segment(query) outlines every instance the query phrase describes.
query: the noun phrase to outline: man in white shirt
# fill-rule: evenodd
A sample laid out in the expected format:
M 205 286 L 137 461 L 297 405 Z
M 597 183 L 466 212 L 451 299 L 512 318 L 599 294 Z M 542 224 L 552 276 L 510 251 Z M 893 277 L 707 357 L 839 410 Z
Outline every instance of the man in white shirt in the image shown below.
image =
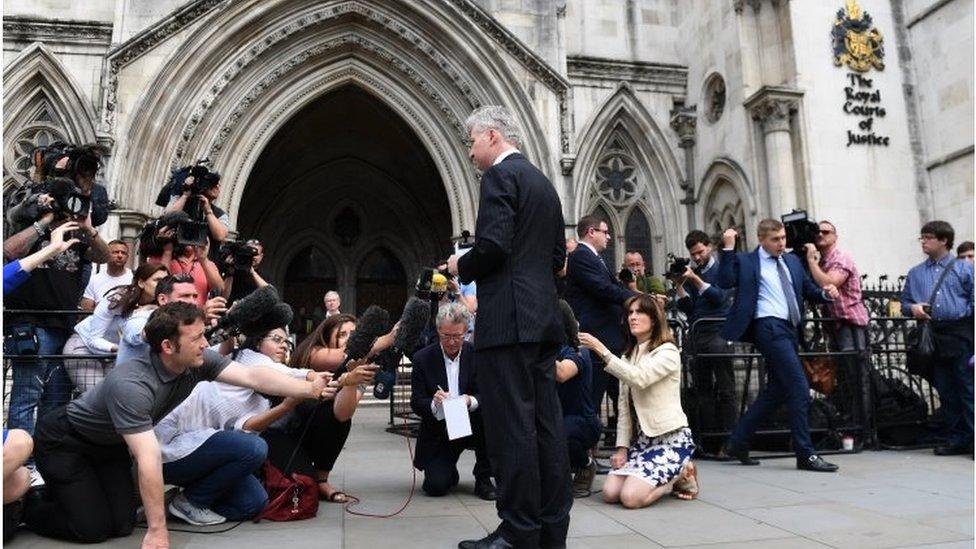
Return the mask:
M 118 286 L 131 284 L 133 275 L 132 271 L 126 266 L 129 255 L 129 246 L 124 240 L 114 240 L 108 243 L 109 253 L 109 259 L 104 269 L 90 277 L 79 305 L 83 310 L 93 311 L 98 302 L 102 300 L 109 291 Z
M 436 324 L 439 341 L 416 352 L 412 357 L 411 392 L 411 407 L 422 419 L 416 450 L 414 465 L 425 473 L 423 489 L 427 495 L 437 497 L 444 495 L 460 481 L 456 463 L 464 449 L 473 448 L 477 457 L 473 472 L 475 479 L 475 494 L 485 500 L 495 500 L 495 495 L 482 430 L 482 421 L 480 416 L 475 371 L 472 361 L 474 353 L 473 346 L 464 340 L 471 314 L 465 306 L 459 303 L 448 303 L 441 306 L 437 315 Z M 455 440 L 449 440 L 444 418 L 443 401 L 463 397 L 469 412 L 473 435 Z
M 324 297 L 324 304 L 326 309 L 325 318 L 327 318 L 341 313 L 340 309 L 341 301 L 339 294 L 335 291 L 329 290 Z

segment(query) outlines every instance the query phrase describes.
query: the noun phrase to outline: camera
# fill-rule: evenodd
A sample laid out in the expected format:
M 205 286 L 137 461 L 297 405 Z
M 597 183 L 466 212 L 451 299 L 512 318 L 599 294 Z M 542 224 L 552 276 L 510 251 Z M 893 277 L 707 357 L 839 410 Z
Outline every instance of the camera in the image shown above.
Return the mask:
M 675 254 L 668 253 L 666 257 L 666 271 L 663 275 L 668 278 L 678 278 L 683 276 L 691 262 L 690 258 L 679 257 L 674 255 Z
M 40 193 L 49 195 L 53 201 L 46 205 L 39 206 L 39 213 L 53 212 L 58 218 L 80 219 L 88 216 L 91 208 L 91 201 L 90 197 L 82 193 L 72 180 L 66 177 L 55 177 L 46 180 L 39 188 Z
M 244 241 L 227 241 L 220 246 L 219 255 L 221 263 L 220 268 L 222 274 L 226 275 L 227 273 L 241 271 L 249 271 L 252 267 L 254 259 L 259 251 L 253 246 L 248 244 Z
M 50 177 L 66 177 L 74 181 L 79 176 L 93 180 L 101 165 L 101 157 L 108 154 L 108 149 L 98 144 L 74 145 L 58 141 L 46 146 L 37 147 L 33 150 L 32 159 L 37 180 L 42 181 Z M 67 161 L 63 167 L 57 167 L 58 162 L 67 157 Z
M 207 244 L 209 231 L 201 196 L 206 192 L 219 184 L 220 176 L 217 172 L 211 172 L 207 166 L 209 160 L 204 159 L 191 166 L 185 166 L 177 169 L 172 172 L 170 179 L 157 196 L 155 204 L 164 208 L 168 205 L 171 198 L 182 195 L 186 187 L 185 182 L 192 176 L 192 181 L 189 187 L 190 194 L 183 209 L 189 218 L 179 223 L 176 229 L 177 240 L 180 245 L 202 246 Z
M 816 238 L 819 233 L 819 225 L 815 221 L 811 220 L 805 210 L 795 209 L 790 213 L 781 216 L 781 220 L 784 226 L 786 234 L 786 246 L 792 249 L 793 253 L 805 258 L 806 251 L 805 248 L 806 244 L 815 244 Z

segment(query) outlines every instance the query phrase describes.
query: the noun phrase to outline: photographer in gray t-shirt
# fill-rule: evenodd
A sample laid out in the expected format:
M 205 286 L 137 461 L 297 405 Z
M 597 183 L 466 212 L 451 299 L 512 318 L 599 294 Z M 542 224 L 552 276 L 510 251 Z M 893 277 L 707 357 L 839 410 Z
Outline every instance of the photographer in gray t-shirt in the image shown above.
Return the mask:
M 68 405 L 54 410 L 40 419 L 35 433 L 35 461 L 45 480 L 49 499 L 26 510 L 25 519 L 36 533 L 47 536 L 84 542 L 98 542 L 131 534 L 135 521 L 135 490 L 131 474 L 132 458 L 137 464 L 139 491 L 149 526 L 141 547 L 169 547 L 164 506 L 161 455 L 153 426 L 189 395 L 195 385 L 203 380 L 216 380 L 273 395 L 319 399 L 333 398 L 337 389 L 329 384 L 331 374 L 323 373 L 312 381 L 300 380 L 264 367 L 245 367 L 208 349 L 204 331 L 204 312 L 194 305 L 175 301 L 155 311 L 145 327 L 145 338 L 152 352 L 118 364 L 102 382 Z

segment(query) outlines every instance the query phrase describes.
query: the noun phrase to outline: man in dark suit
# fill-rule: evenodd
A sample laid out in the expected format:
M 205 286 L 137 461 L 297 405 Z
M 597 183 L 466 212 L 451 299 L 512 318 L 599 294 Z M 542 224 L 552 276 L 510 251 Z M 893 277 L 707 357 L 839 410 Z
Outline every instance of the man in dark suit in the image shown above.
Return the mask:
M 568 454 L 555 378 L 555 361 L 565 336 L 557 304 L 555 273 L 563 267 L 565 256 L 564 223 L 558 194 L 550 181 L 516 149 L 521 141 L 520 129 L 513 115 L 504 107 L 490 106 L 476 109 L 465 123 L 470 137 L 470 157 L 482 173 L 475 245 L 464 256 L 448 258 L 448 269 L 465 283 L 477 280 L 479 307 L 474 346 L 488 454 L 497 484 L 497 509 L 502 522 L 496 531 L 481 540 L 461 541 L 460 548 L 565 547 L 572 499 Z
M 638 293 L 626 288 L 610 270 L 599 255 L 607 248 L 611 236 L 607 223 L 589 214 L 580 219 L 577 225 L 578 247 L 569 255 L 567 271 L 568 282 L 565 297 L 579 322 L 579 331 L 592 334 L 605 344 L 612 353 L 619 356 L 625 345 L 624 315 L 623 302 Z M 592 402 L 598 413 L 605 393 L 609 391 L 614 402 L 616 394 L 616 378 L 607 375 L 604 370 L 606 364 L 593 353 L 592 388 Z
M 737 294 L 721 334 L 729 341 L 752 342 L 764 358 L 769 380 L 733 431 L 724 450 L 727 455 L 739 459 L 744 465 L 757 465 L 758 461 L 749 457 L 748 444 L 760 421 L 785 402 L 788 406 L 791 431 L 798 469 L 823 472 L 835 472 L 839 467 L 824 460 L 816 454 L 810 437 L 808 419 L 810 399 L 808 382 L 798 355 L 798 336 L 803 317 L 804 298 L 820 303 L 827 303 L 838 295 L 836 288 L 829 283 L 821 289 L 814 284 L 794 254 L 786 253 L 786 236 L 783 224 L 776 219 L 764 219 L 758 226 L 759 247 L 751 253 L 736 253 L 734 249 L 737 233 L 733 228 L 724 232 L 717 286 L 729 290 L 737 287 Z
M 490 478 L 491 474 L 485 447 L 477 384 L 473 363 L 474 347 L 463 340 L 471 317 L 465 306 L 459 303 L 448 303 L 440 307 L 435 323 L 439 341 L 416 352 L 412 358 L 411 391 L 411 409 L 422 418 L 414 462 L 415 467 L 424 472 L 423 490 L 427 495 L 435 497 L 443 496 L 460 481 L 456 463 L 464 449 L 471 448 L 475 451 L 476 461 L 473 471 L 476 495 L 485 500 L 495 500 L 495 490 Z M 472 436 L 450 441 L 444 418 L 443 401 L 450 398 L 464 398 L 469 412 Z

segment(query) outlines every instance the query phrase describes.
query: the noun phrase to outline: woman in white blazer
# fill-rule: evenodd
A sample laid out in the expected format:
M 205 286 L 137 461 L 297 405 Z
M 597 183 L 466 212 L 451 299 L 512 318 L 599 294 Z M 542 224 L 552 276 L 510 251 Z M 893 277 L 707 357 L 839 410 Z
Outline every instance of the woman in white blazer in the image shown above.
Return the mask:
M 604 500 L 609 503 L 619 503 L 628 508 L 644 508 L 669 492 L 682 499 L 693 499 L 698 494 L 697 473 L 691 459 L 695 446 L 680 400 L 681 361 L 679 349 L 675 346 L 661 306 L 651 295 L 642 294 L 625 301 L 630 335 L 622 357 L 613 356 L 606 346 L 590 334 L 580 333 L 580 342 L 603 358 L 607 372 L 621 381 L 616 445 L 617 449 L 611 460 L 612 469 L 603 487 Z

